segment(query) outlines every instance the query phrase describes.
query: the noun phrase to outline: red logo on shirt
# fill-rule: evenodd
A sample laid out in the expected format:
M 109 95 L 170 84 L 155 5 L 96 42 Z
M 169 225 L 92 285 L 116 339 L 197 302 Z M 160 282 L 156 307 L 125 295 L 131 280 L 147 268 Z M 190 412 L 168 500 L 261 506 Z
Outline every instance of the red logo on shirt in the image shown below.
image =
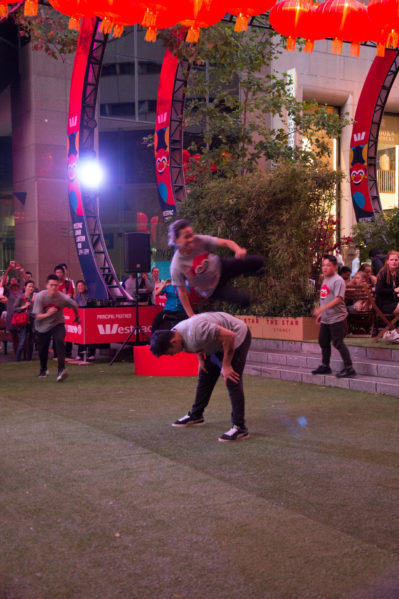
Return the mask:
M 323 299 L 327 297 L 329 295 L 330 291 L 330 290 L 326 284 L 323 284 L 323 285 L 320 290 L 320 298 Z
M 208 257 L 209 255 L 210 254 L 206 253 L 195 257 L 192 263 L 192 265 L 190 269 L 190 273 L 193 278 L 197 275 L 201 274 L 207 270 L 209 263 Z

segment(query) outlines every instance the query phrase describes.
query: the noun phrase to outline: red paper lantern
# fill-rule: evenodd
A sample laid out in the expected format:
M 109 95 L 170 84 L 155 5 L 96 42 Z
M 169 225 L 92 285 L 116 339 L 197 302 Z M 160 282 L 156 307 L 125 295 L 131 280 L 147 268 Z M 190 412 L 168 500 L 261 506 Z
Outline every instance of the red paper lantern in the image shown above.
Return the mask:
M 296 37 L 300 36 L 299 32 L 311 8 L 310 4 L 299 0 L 283 0 L 274 5 L 270 12 L 269 17 L 270 23 L 274 30 L 287 38 L 286 50 L 295 50 Z
M 316 8 L 320 16 L 320 21 L 324 37 L 333 37 L 332 53 L 337 54 L 341 54 L 342 48 L 343 40 L 351 41 L 351 55 L 355 56 L 359 56 L 360 46 L 360 42 L 368 40 L 368 23 L 367 8 L 357 0 L 327 0 Z
M 70 17 L 68 29 L 79 30 L 80 26 L 80 18 L 89 17 L 94 16 L 94 8 L 88 0 L 49 0 L 54 9 L 63 14 Z
M 248 3 L 243 0 L 233 0 L 232 2 L 225 6 L 226 10 L 231 14 L 236 16 L 235 28 L 233 29 L 237 32 L 245 31 L 248 26 L 249 18 L 255 16 L 262 14 L 270 10 L 273 5 L 275 4 L 276 0 L 248 0 Z
M 379 46 L 383 45 L 388 47 L 395 48 L 399 45 L 399 0 L 370 0 L 368 7 L 368 13 L 372 26 L 374 26 L 378 33 L 379 40 L 372 38 L 378 42 Z
M 191 0 L 180 7 L 181 16 L 178 22 L 188 28 L 186 40 L 188 42 L 196 42 L 198 41 L 200 29 L 213 25 L 220 21 L 225 15 L 227 10 L 225 4 L 215 3 L 208 0 L 203 0 L 201 4 L 196 0 Z
M 320 27 L 320 16 L 317 12 L 317 5 L 312 5 L 307 12 L 304 13 L 297 27 L 297 36 L 306 39 L 304 50 L 309 53 L 313 52 L 315 39 L 316 40 L 324 39 Z

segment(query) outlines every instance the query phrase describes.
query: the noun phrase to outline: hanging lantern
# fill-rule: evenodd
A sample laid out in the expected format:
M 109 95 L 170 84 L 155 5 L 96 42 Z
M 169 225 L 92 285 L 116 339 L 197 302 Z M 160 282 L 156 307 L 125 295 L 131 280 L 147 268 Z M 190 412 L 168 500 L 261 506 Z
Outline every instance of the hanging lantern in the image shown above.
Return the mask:
M 186 42 L 198 42 L 200 29 L 213 25 L 220 21 L 226 13 L 226 5 L 204 0 L 201 4 L 197 0 L 190 0 L 180 8 L 182 15 L 178 22 L 188 28 Z
M 15 3 L 15 0 L 0 0 L 0 18 L 4 18 L 7 17 L 8 12 L 8 8 L 9 4 Z
M 352 42 L 351 47 L 351 56 L 359 56 L 360 48 L 360 42 L 368 40 L 368 22 L 367 9 L 362 3 L 357 0 L 327 0 L 318 6 L 317 11 L 320 16 L 320 21 L 322 24 L 322 32 L 325 37 L 333 37 L 332 50 L 332 54 L 340 54 L 342 50 L 342 45 L 344 40 Z
M 274 5 L 270 12 L 269 17 L 270 23 L 274 30 L 287 38 L 286 49 L 292 51 L 295 49 L 296 37 L 299 37 L 301 26 L 310 10 L 312 4 L 299 0 L 283 0 Z
M 54 9 L 63 14 L 70 17 L 68 28 L 74 30 L 79 30 L 80 26 L 80 19 L 86 17 L 90 17 L 94 16 L 94 9 L 88 0 L 49 0 Z
M 397 48 L 399 44 L 399 0 L 370 0 L 367 10 L 370 21 L 373 27 L 377 30 L 379 39 L 372 39 L 378 42 L 377 55 L 384 55 L 385 50 L 382 50 L 382 46 L 392 48 Z
M 312 53 L 314 48 L 315 41 L 323 39 L 320 27 L 320 17 L 317 11 L 317 5 L 312 5 L 303 15 L 298 24 L 297 29 L 297 36 L 306 39 L 304 48 L 305 52 Z
M 156 42 L 157 30 L 160 29 L 164 29 L 172 27 L 178 23 L 181 13 L 181 9 L 177 7 L 175 2 L 166 0 L 162 2 L 159 0 L 151 0 L 145 4 L 145 13 L 141 23 L 142 26 L 147 28 L 145 37 L 145 41 L 152 42 Z
M 226 10 L 231 14 L 236 16 L 236 19 L 234 31 L 239 32 L 245 31 L 248 26 L 249 18 L 255 16 L 262 14 L 270 10 L 273 5 L 275 4 L 276 0 L 248 0 L 248 3 L 243 0 L 233 0 L 232 2 L 225 6 Z

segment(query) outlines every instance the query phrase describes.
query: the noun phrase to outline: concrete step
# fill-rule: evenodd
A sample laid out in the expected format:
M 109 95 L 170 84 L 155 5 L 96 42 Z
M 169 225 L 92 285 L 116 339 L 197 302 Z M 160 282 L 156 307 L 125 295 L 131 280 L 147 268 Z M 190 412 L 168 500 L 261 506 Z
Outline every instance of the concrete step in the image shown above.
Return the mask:
M 287 341 L 281 340 L 253 339 L 251 345 L 251 350 L 253 351 L 282 353 L 289 354 L 313 355 L 316 354 L 320 357 L 320 348 L 318 343 L 314 342 Z M 385 348 L 380 348 L 376 343 L 375 347 L 348 346 L 353 359 L 358 358 L 362 358 L 381 361 L 399 362 L 399 347 Z M 332 346 L 332 357 L 335 358 L 340 355 Z
M 329 386 L 377 394 L 382 394 L 391 395 L 399 398 L 399 381 L 392 378 L 377 376 L 364 375 L 359 373 L 355 378 L 349 378 L 339 379 L 332 375 L 312 375 L 309 368 L 277 364 L 269 364 L 260 362 L 255 363 L 248 361 L 244 372 L 251 375 L 261 376 L 265 378 L 270 378 L 315 384 L 321 386 Z
M 255 351 L 251 349 L 248 353 L 247 364 L 265 366 L 278 365 L 298 368 L 302 368 L 308 371 L 315 369 L 321 362 L 321 352 L 318 346 L 318 353 L 291 353 L 283 351 Z M 395 379 L 399 381 L 399 361 L 370 359 L 362 356 L 358 357 L 351 346 L 350 351 L 352 358 L 354 367 L 358 374 Z M 343 364 L 338 352 L 334 349 L 330 366 L 335 373 L 343 368 Z

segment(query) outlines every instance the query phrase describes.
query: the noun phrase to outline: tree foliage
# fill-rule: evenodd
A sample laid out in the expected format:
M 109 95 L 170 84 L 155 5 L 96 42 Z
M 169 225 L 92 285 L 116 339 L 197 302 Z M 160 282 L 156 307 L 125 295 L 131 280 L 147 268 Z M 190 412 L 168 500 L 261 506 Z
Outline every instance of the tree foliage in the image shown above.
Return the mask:
M 295 316 L 311 314 L 315 300 L 314 287 L 309 281 L 315 262 L 316 253 L 314 243 L 318 233 L 319 223 L 327 218 L 336 199 L 336 189 L 340 176 L 335 172 L 326 169 L 306 166 L 301 163 L 285 162 L 266 172 L 249 173 L 245 176 L 225 179 L 217 178 L 192 189 L 186 202 L 181 206 L 179 217 L 187 217 L 193 224 L 194 230 L 224 238 L 231 238 L 250 252 L 264 255 L 267 259 L 265 276 L 261 278 L 242 279 L 241 284 L 250 287 L 257 302 L 249 311 L 264 315 L 278 315 Z
M 389 211 L 385 211 L 375 214 L 374 221 L 360 222 L 353 226 L 352 235 L 355 244 L 360 250 L 360 256 L 362 261 L 368 259 L 368 254 L 371 249 L 378 248 L 384 253 L 399 248 L 399 208 L 396 207 Z
M 310 162 L 326 157 L 329 152 L 329 138 L 338 136 L 346 123 L 323 107 L 307 102 L 300 102 L 295 99 L 291 77 L 285 73 L 277 73 L 272 65 L 282 51 L 282 38 L 269 29 L 249 27 L 246 33 L 234 33 L 231 24 L 222 22 L 202 31 L 198 44 L 188 44 L 180 39 L 176 29 L 162 35 L 164 42 L 172 48 L 179 59 L 184 59 L 191 67 L 187 92 L 189 100 L 185 112 L 185 125 L 200 128 L 203 134 L 202 152 L 206 161 L 215 163 L 224 175 L 250 172 L 256 169 L 261 161 L 277 162 L 282 159 Z M 278 125 L 272 126 L 272 117 Z

